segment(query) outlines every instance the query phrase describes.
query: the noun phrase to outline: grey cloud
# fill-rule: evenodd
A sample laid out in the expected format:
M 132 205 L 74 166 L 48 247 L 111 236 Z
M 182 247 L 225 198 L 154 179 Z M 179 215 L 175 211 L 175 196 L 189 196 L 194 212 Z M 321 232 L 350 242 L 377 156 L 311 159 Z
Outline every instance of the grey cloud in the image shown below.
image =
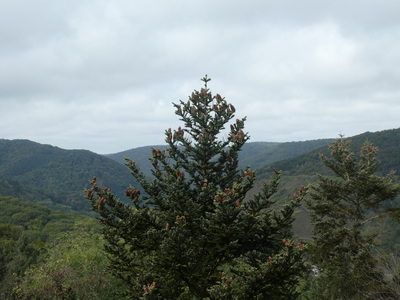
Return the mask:
M 186 100 L 191 91 L 201 87 L 200 78 L 206 74 L 212 76 L 211 91 L 220 93 L 236 106 L 238 117 L 248 115 L 247 128 L 253 140 L 289 141 L 325 137 L 333 137 L 340 133 L 348 135 L 397 127 L 400 72 L 397 67 L 400 62 L 400 23 L 397 14 L 400 8 L 398 1 L 346 1 L 326 2 L 314 0 L 298 1 L 187 1 L 181 0 L 152 2 L 134 1 L 54 1 L 43 0 L 22 4 L 5 0 L 0 5 L 0 106 L 0 138 L 27 138 L 68 148 L 88 148 L 101 153 L 114 152 L 148 144 L 163 143 L 163 129 L 179 125 L 170 102 Z

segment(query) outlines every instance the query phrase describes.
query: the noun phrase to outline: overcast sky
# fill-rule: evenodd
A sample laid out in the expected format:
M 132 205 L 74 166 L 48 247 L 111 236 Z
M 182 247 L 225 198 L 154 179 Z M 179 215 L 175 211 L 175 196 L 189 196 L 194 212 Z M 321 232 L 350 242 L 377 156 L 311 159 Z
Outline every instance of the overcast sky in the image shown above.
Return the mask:
M 177 128 L 180 124 L 171 102 L 185 101 L 194 89 L 199 90 L 202 86 L 200 79 L 206 74 L 213 79 L 208 85 L 213 93 L 219 93 L 235 106 L 237 118 L 247 116 L 246 130 L 250 133 L 251 141 L 299 141 L 323 138 L 333 138 L 343 134 L 348 137 L 368 131 L 377 131 L 400 127 L 400 0 L 375 0 L 350 1 L 290 0 L 273 1 L 265 0 L 236 1 L 214 0 L 105 1 L 101 0 L 39 0 L 31 1 L 0 0 L 0 139 L 26 139 L 67 149 L 86 149 L 102 154 L 117 152 L 141 146 L 164 144 L 164 130 L 170 127 Z

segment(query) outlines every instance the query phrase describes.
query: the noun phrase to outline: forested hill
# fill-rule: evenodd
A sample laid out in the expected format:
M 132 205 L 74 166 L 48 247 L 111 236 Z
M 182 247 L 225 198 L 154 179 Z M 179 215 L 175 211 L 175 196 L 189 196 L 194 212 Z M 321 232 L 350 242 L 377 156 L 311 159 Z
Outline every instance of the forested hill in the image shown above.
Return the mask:
M 66 211 L 73 210 L 82 212 L 90 207 L 84 197 L 83 189 L 87 187 L 90 180 L 93 176 L 97 176 L 97 181 L 100 185 L 110 187 L 117 195 L 122 196 L 124 191 L 130 184 L 134 185 L 134 181 L 127 168 L 104 156 L 85 150 L 65 150 L 53 146 L 40 144 L 27 140 L 10 140 L 0 139 L 0 194 L 15 197 L 27 201 L 36 202 L 52 208 L 62 209 Z
M 368 132 L 348 138 L 351 142 L 353 151 L 358 153 L 363 143 L 368 141 L 379 149 L 378 158 L 380 162 L 379 173 L 386 174 L 392 171 L 396 171 L 397 175 L 400 175 L 400 128 L 398 129 L 394 129 L 375 132 Z M 260 169 L 259 174 L 263 176 L 267 174 L 273 168 L 281 170 L 287 175 L 314 175 L 318 173 L 324 173 L 328 171 L 323 165 L 320 159 L 320 154 L 329 154 L 328 146 L 324 146 L 291 158 L 270 164 Z
M 53 208 L 71 211 L 87 212 L 88 204 L 83 195 L 83 189 L 87 187 L 90 179 L 96 175 L 99 185 L 110 187 L 114 193 L 124 199 L 123 195 L 124 191 L 129 185 L 138 186 L 127 167 L 122 164 L 124 156 L 129 157 L 138 163 L 144 173 L 149 175 L 150 167 L 148 158 L 151 154 L 151 146 L 138 148 L 105 156 L 85 150 L 66 150 L 25 140 L 10 140 L 0 139 L 0 194 L 15 197 L 25 201 L 35 202 Z M 319 157 L 319 153 L 329 153 L 327 147 L 334 139 L 321 139 L 312 141 L 281 143 L 257 142 L 247 143 L 240 153 L 240 167 L 249 166 L 253 169 L 257 169 L 259 179 L 268 177 L 272 167 L 283 171 L 285 176 L 312 175 L 325 172 Z M 379 156 L 381 163 L 380 171 L 385 174 L 394 169 L 400 175 L 400 128 L 373 133 L 367 132 L 350 138 L 355 150 L 359 150 L 363 142 L 368 140 L 380 149 Z M 154 146 L 154 148 L 162 149 L 166 146 Z
M 244 145 L 239 155 L 239 167 L 242 168 L 249 166 L 253 169 L 258 169 L 273 162 L 293 157 L 323 146 L 325 147 L 335 139 L 319 139 L 317 140 L 279 143 L 269 142 L 249 142 Z M 150 174 L 151 164 L 148 158 L 151 154 L 152 148 L 163 150 L 166 146 L 159 146 L 148 146 L 130 149 L 125 151 L 106 155 L 108 157 L 122 164 L 125 162 L 124 157 L 132 158 L 141 168 L 144 173 L 148 175 Z
M 321 161 L 320 154 L 331 155 L 327 145 L 285 160 L 277 161 L 258 169 L 257 176 L 259 180 L 257 186 L 269 179 L 273 172 L 273 168 L 282 171 L 282 180 L 276 196 L 279 203 L 283 204 L 302 186 L 306 186 L 317 181 L 316 175 L 321 174 L 328 175 L 333 173 Z M 394 129 L 377 132 L 368 132 L 347 138 L 351 141 L 352 151 L 359 153 L 362 146 L 367 140 L 379 149 L 378 156 L 380 163 L 378 170 L 379 175 L 385 175 L 392 171 L 396 172 L 397 177 L 396 181 L 400 183 L 400 129 Z M 311 238 L 311 232 L 312 228 L 308 218 L 308 214 L 302 210 L 297 214 L 294 226 L 294 230 L 296 234 L 304 238 Z M 398 233 L 398 226 L 391 228 L 388 222 L 386 229 L 381 228 L 382 235 L 387 235 L 382 238 L 382 245 L 387 248 L 391 248 L 391 244 L 398 242 L 400 238 L 400 230 Z M 258 192 L 257 187 L 254 192 Z

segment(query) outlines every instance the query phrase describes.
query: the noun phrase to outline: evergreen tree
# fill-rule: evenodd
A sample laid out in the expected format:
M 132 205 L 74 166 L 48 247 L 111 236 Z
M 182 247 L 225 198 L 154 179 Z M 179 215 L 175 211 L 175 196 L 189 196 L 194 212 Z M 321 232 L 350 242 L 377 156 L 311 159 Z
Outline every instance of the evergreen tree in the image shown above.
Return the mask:
M 256 177 L 255 172 L 247 168 L 243 170 L 238 170 L 238 153 L 250 136 L 243 131 L 245 119 L 238 119 L 230 125 L 229 131 L 224 129 L 227 123 L 234 118 L 235 108 L 218 94 L 212 95 L 207 86 L 210 79 L 206 76 L 202 80 L 206 86 L 199 91 L 194 90 L 187 102 L 181 101 L 173 106 L 185 127 L 174 130 L 168 129 L 165 133 L 168 147 L 166 151 L 153 149 L 151 158 L 153 179 L 146 178 L 133 161 L 127 158 L 127 165 L 145 192 L 130 186 L 125 192 L 133 204 L 126 204 L 115 197 L 108 188 L 99 188 L 94 177 L 91 188 L 87 192 L 87 197 L 100 216 L 106 242 L 106 249 L 110 255 L 114 273 L 126 281 L 131 288 L 129 295 L 137 298 L 154 299 L 293 299 L 297 296 L 296 288 L 298 277 L 304 268 L 301 255 L 305 245 L 291 241 L 292 214 L 305 194 L 304 188 L 279 211 L 272 209 L 274 202 L 271 197 L 276 191 L 281 174 L 276 170 L 270 182 L 264 185 L 262 191 L 251 199 L 245 201 L 246 194 L 253 186 Z
M 395 198 L 400 190 L 400 185 L 393 183 L 393 174 L 382 176 L 375 175 L 379 164 L 376 157 L 379 150 L 366 141 L 362 147 L 359 156 L 352 152 L 350 141 L 341 137 L 329 146 L 331 157 L 321 155 L 321 159 L 326 166 L 333 171 L 335 176 L 324 176 L 320 175 L 317 183 L 311 186 L 306 202 L 310 210 L 312 222 L 314 226 L 313 232 L 314 244 L 310 249 L 312 261 L 320 269 L 320 276 L 316 278 L 315 283 L 318 288 L 317 299 L 379 299 L 383 297 L 387 299 L 393 299 L 385 289 L 385 279 L 378 267 L 378 261 L 374 254 L 375 240 L 376 234 L 365 230 L 370 222 L 385 214 L 382 204 Z

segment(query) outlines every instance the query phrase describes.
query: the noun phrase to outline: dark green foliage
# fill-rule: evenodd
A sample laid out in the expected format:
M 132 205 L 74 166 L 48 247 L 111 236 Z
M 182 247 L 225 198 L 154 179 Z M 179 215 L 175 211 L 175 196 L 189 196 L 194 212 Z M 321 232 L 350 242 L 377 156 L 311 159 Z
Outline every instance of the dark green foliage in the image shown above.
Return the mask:
M 87 191 L 87 197 L 100 216 L 106 242 L 106 250 L 111 254 L 112 266 L 115 274 L 126 281 L 130 288 L 129 295 L 134 298 L 161 299 L 294 299 L 297 293 L 295 289 L 300 275 L 304 268 L 301 256 L 304 246 L 291 241 L 291 227 L 293 214 L 305 193 L 304 188 L 279 211 L 273 209 L 271 197 L 276 191 L 281 175 L 277 170 L 270 182 L 265 184 L 259 194 L 246 201 L 244 199 L 247 193 L 253 186 L 255 179 L 255 172 L 249 169 L 239 170 L 238 154 L 249 137 L 243 130 L 245 119 L 238 119 L 231 125 L 224 138 L 220 138 L 224 132 L 226 124 L 234 117 L 235 108 L 217 93 L 214 97 L 207 88 L 208 77 L 204 77 L 205 87 L 198 91 L 194 91 L 187 102 L 182 101 L 174 106 L 185 127 L 165 131 L 168 149 L 153 149 L 151 158 L 153 180 L 149 180 L 132 160 L 127 159 L 127 164 L 133 175 L 144 189 L 145 197 L 134 187 L 127 188 L 126 195 L 132 200 L 132 205 L 125 204 L 112 194 L 110 189 L 100 187 L 96 179 L 92 180 L 92 188 Z
M 374 254 L 376 233 L 366 226 L 378 217 L 385 215 L 386 210 L 381 206 L 396 197 L 400 190 L 400 185 L 393 183 L 393 173 L 383 177 L 376 175 L 378 168 L 377 154 L 378 150 L 367 141 L 362 147 L 359 156 L 351 151 L 350 142 L 341 137 L 329 147 L 331 151 L 331 157 L 320 155 L 323 162 L 336 176 L 325 176 L 319 175 L 317 184 L 312 185 L 307 202 L 314 228 L 313 233 L 314 243 L 311 249 L 311 257 L 314 264 L 321 270 L 321 274 L 316 280 L 316 285 L 319 285 L 318 299 L 378 299 L 382 296 L 386 299 L 394 299 L 386 289 L 385 278 L 378 267 L 378 261 Z
M 117 193 L 123 195 L 126 186 L 131 182 L 128 169 L 101 155 L 84 150 L 66 150 L 48 145 L 43 145 L 26 140 L 0 140 L 0 194 L 7 195 L 26 201 L 33 201 L 49 207 L 66 211 L 72 210 L 87 213 L 90 209 L 86 201 L 82 201 L 82 189 L 89 187 L 84 181 L 95 173 L 99 181 L 110 186 Z

